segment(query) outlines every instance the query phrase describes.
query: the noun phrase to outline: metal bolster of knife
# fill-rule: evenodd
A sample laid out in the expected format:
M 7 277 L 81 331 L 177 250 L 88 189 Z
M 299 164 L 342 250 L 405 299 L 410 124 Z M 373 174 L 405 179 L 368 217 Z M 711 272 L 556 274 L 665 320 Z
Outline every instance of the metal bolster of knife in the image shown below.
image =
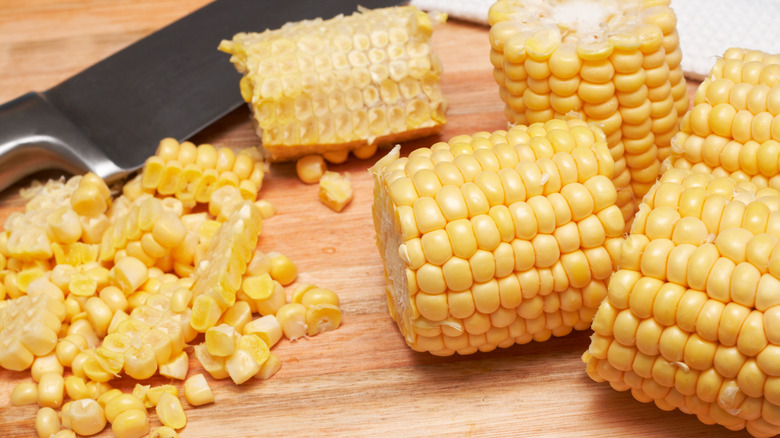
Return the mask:
M 119 170 L 115 164 L 108 160 L 91 139 L 82 132 L 39 92 L 30 92 L 0 106 L 0 191 L 4 190 L 19 179 L 42 170 L 56 168 L 74 174 L 86 173 L 91 167 L 101 177 L 116 174 Z

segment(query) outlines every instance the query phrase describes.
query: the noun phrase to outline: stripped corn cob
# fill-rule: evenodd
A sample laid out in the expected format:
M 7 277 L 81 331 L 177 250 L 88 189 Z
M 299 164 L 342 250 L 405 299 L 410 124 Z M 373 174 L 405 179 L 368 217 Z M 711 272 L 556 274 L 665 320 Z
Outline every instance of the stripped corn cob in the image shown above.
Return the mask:
M 615 184 L 618 190 L 618 204 L 628 224 L 642 197 L 656 180 L 661 162 L 669 155 L 671 138 L 676 133 L 679 120 L 688 108 L 688 98 L 685 81 L 680 67 L 681 55 L 676 27 L 676 18 L 667 0 L 555 0 L 548 2 L 525 0 L 498 0 L 489 12 L 491 52 L 491 61 L 509 122 L 524 124 L 544 121 L 576 112 L 603 129 L 615 163 Z
M 597 381 L 608 381 L 616 390 L 630 390 L 638 401 L 654 403 L 663 410 L 677 409 L 696 415 L 704 424 L 718 423 L 732 430 L 746 429 L 755 436 L 774 436 L 780 428 L 780 259 L 780 192 L 772 189 L 680 169 L 669 169 L 646 196 L 621 251 L 618 270 L 610 280 L 607 299 L 600 306 L 592 324 L 594 332 L 589 349 L 584 355 L 589 376 Z
M 432 18 L 411 6 L 360 11 L 347 17 L 341 16 L 328 20 L 317 19 L 288 24 L 277 30 L 260 33 L 240 33 L 220 44 L 219 49 L 231 54 L 231 61 L 244 76 L 240 83 L 242 96 L 252 109 L 266 156 L 271 161 L 291 160 L 309 154 L 324 154 L 327 160 L 341 161 L 351 149 L 357 156 L 365 158 L 374 154 L 378 144 L 387 144 L 438 132 L 445 122 L 445 105 L 439 86 L 440 65 L 430 46 Z
M 717 60 L 709 75 L 698 88 L 694 98 L 694 107 L 682 120 L 680 131 L 673 139 L 671 156 L 664 167 L 684 168 L 697 172 L 710 173 L 716 176 L 729 176 L 738 181 L 749 181 L 758 186 L 780 189 L 780 111 L 780 54 L 771 55 L 758 51 L 752 51 L 734 48 L 727 50 L 722 58 Z
M 244 199 L 255 200 L 258 192 L 262 186 L 265 170 L 262 160 L 253 148 L 235 152 L 227 147 L 216 148 L 208 143 L 197 146 L 190 142 L 179 143 L 173 137 L 161 140 L 155 155 L 146 160 L 140 183 L 143 190 L 165 196 L 173 196 L 192 208 L 197 203 L 209 203 L 214 190 L 225 185 L 233 186 L 239 189 Z
M 611 180 L 615 166 L 600 129 L 581 120 L 553 120 L 528 127 L 518 125 L 507 131 L 460 136 L 411 153 L 408 158 L 398 158 L 398 151 L 380 160 L 373 169 L 375 179 L 374 218 L 379 250 L 384 260 L 389 308 L 408 344 L 414 349 L 439 355 L 468 354 L 535 340 L 539 341 L 589 327 L 592 317 L 606 292 L 606 279 L 611 275 L 625 225 L 620 209 L 615 204 L 617 193 Z

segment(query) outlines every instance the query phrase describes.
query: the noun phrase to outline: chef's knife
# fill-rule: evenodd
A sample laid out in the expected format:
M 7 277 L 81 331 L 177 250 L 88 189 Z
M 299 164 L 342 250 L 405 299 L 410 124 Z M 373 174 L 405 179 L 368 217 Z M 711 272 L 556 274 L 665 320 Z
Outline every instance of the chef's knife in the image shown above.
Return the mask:
M 242 104 L 238 84 L 239 77 L 227 55 L 216 50 L 219 42 L 238 33 L 278 28 L 286 22 L 319 17 L 327 18 L 356 11 L 358 5 L 373 8 L 400 4 L 398 0 L 217 0 L 88 68 L 47 91 L 28 93 L 0 106 L 0 191 L 21 178 L 47 168 L 57 168 L 72 173 L 93 172 L 109 181 L 114 181 L 141 167 L 148 156 L 153 154 L 160 139 L 168 136 L 183 141 Z

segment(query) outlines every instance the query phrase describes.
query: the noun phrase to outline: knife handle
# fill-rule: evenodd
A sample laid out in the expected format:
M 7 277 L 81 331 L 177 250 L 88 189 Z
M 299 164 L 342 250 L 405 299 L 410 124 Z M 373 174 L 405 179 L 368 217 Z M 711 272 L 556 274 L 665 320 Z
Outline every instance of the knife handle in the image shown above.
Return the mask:
M 91 171 L 104 178 L 123 173 L 102 151 L 59 110 L 47 100 L 44 94 L 36 92 L 30 92 L 0 106 L 0 191 L 4 190 L 15 182 L 24 177 L 45 169 L 59 169 L 74 174 L 80 174 Z

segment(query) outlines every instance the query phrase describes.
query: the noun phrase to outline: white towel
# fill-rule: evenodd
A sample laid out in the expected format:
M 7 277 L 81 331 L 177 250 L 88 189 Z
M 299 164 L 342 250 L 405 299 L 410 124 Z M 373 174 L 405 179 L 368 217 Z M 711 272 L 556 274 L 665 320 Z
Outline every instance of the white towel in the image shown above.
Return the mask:
M 678 18 L 677 28 L 680 38 L 680 46 L 683 54 L 682 65 L 684 73 L 697 77 L 707 76 L 716 59 L 731 47 L 736 47 L 760 50 L 770 53 L 780 53 L 780 0 L 749 0 L 745 1 L 721 0 L 672 0 L 671 5 Z M 488 10 L 495 0 L 411 0 L 410 4 L 427 11 L 437 11 L 447 13 L 450 17 L 487 25 Z

